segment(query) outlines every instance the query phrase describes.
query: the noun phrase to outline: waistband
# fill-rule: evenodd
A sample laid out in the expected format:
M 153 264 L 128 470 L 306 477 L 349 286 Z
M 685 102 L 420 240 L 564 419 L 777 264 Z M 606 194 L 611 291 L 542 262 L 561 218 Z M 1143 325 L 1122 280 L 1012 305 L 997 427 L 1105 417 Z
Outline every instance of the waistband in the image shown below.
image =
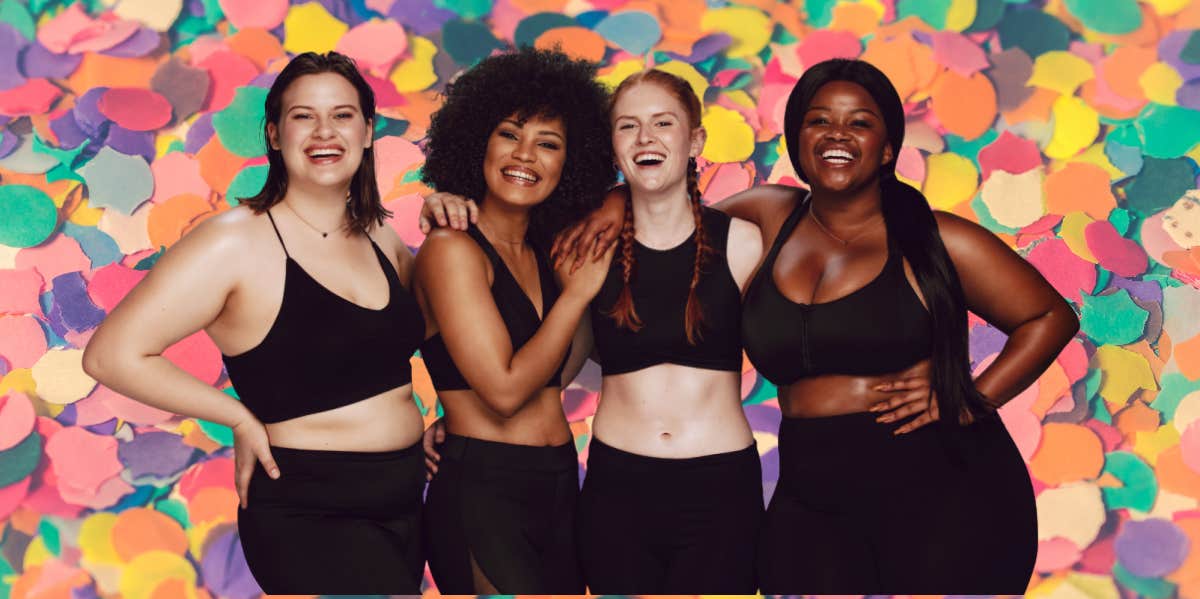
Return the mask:
M 423 455 L 421 441 L 419 440 L 409 447 L 393 450 L 374 452 L 306 449 L 275 446 L 270 447 L 271 454 L 277 460 L 311 462 L 340 463 L 362 463 L 395 461 Z
M 521 445 L 480 439 L 451 434 L 447 434 L 443 443 L 438 446 L 437 451 L 442 457 L 466 463 L 496 468 L 518 470 L 550 471 L 557 472 L 578 469 L 578 456 L 573 441 L 555 446 L 537 446 Z
M 650 473 L 676 471 L 683 469 L 700 468 L 740 464 L 749 459 L 759 460 L 756 441 L 740 450 L 686 458 L 667 458 L 646 456 L 625 451 L 608 445 L 593 437 L 589 450 L 589 464 L 596 459 L 630 472 Z

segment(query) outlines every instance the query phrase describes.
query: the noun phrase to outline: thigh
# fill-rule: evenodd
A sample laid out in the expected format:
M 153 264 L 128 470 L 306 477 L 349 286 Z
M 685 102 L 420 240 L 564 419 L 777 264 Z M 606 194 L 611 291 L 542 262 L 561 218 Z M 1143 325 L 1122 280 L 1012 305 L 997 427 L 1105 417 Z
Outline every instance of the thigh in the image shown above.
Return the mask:
M 760 500 L 755 510 L 753 506 L 727 510 L 704 527 L 691 532 L 689 542 L 675 550 L 669 562 L 663 585 L 664 592 L 671 594 L 754 594 L 758 588 L 756 568 L 756 558 L 763 514 Z
M 777 491 L 767 511 L 758 552 L 758 570 L 760 591 L 772 594 L 872 594 L 880 592 L 879 580 L 875 552 L 863 528 L 865 513 L 816 511 L 799 499 Z
M 651 550 L 652 523 L 647 521 L 645 511 L 638 509 L 638 490 L 593 477 L 586 479 L 579 500 L 576 518 L 580 561 L 588 590 L 595 594 L 661 594 L 666 564 Z

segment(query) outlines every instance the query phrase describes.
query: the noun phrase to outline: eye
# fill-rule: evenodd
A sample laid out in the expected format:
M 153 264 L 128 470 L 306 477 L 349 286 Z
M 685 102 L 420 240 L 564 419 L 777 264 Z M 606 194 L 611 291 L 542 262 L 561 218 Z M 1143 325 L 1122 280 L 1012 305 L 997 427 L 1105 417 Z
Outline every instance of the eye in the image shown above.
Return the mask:
M 516 140 L 518 139 L 517 135 L 511 132 L 506 130 L 502 130 L 497 134 L 501 137 L 511 140 Z
M 656 123 L 657 126 L 662 127 L 668 127 L 674 124 L 670 121 L 664 120 L 665 121 L 660 121 Z
M 354 117 L 354 113 L 348 112 L 340 112 L 335 115 L 336 118 L 341 119 L 350 119 Z
M 852 125 L 863 128 L 870 128 L 873 124 L 867 120 L 859 119 L 852 122 Z
M 557 143 L 548 141 L 546 142 L 541 142 L 539 145 L 550 150 L 556 151 L 560 149 L 560 147 Z
M 629 129 L 634 128 L 634 124 L 626 122 L 618 126 L 618 130 L 625 130 Z
M 312 114 L 302 113 L 295 113 L 291 116 L 293 120 L 306 120 L 312 118 Z
M 820 125 L 827 124 L 829 120 L 824 117 L 813 117 L 806 122 L 810 126 Z

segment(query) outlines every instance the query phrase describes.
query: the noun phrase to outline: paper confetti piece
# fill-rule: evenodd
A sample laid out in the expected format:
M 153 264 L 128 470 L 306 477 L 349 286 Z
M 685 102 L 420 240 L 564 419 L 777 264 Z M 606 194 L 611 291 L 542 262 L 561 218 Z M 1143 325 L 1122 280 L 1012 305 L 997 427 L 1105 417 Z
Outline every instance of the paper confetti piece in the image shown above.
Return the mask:
M 48 351 L 32 366 L 32 375 L 37 384 L 37 395 L 45 401 L 57 404 L 68 404 L 79 400 L 91 392 L 96 385 L 96 381 L 82 371 L 82 350 L 66 349 Z
M 285 35 L 283 46 L 288 52 L 299 53 L 309 51 L 323 53 L 335 49 L 338 41 L 349 29 L 347 25 L 333 17 L 319 2 L 310 2 L 290 7 L 284 22 Z
M 267 30 L 273 29 L 283 23 L 288 13 L 288 0 L 219 0 L 219 5 L 223 13 L 236 28 L 241 29 L 257 28 Z
M 754 132 L 738 112 L 714 105 L 705 108 L 702 120 L 702 125 L 708 133 L 702 156 L 712 162 L 739 162 L 749 157 L 754 148 Z
M 754 55 L 761 51 L 770 39 L 771 30 L 768 17 L 759 10 L 750 7 L 729 6 L 706 11 L 701 20 L 701 28 L 707 31 L 719 31 L 727 34 L 734 40 L 733 45 L 725 53 L 732 58 L 742 58 Z
M 107 147 L 103 147 L 92 160 L 78 170 L 87 181 L 90 204 L 97 207 L 109 207 L 128 215 L 153 194 L 153 175 L 148 165 L 143 158 L 120 153 Z
M 1094 364 L 1106 372 L 1099 393 L 1109 405 L 1119 407 L 1125 405 L 1132 394 L 1138 389 L 1156 390 L 1158 386 L 1145 358 L 1129 350 L 1110 345 L 1105 345 L 1098 348 L 1093 358 Z
M 1064 483 L 1097 478 L 1104 464 L 1104 454 L 1099 440 L 1092 431 L 1079 425 L 1060 423 L 1048 423 L 1043 426 L 1040 446 L 1030 461 L 1031 474 L 1040 481 L 1047 484 L 1057 486 Z
M 151 131 L 159 129 L 171 121 L 172 107 L 166 98 L 152 91 L 135 88 L 113 88 L 106 90 L 99 100 L 98 109 L 103 115 L 123 127 L 135 131 Z
M 438 80 L 433 67 L 433 61 L 437 52 L 437 46 L 427 39 L 419 36 L 415 36 L 411 39 L 409 48 L 411 57 L 401 61 L 393 71 L 390 79 L 399 92 L 414 92 L 428 88 Z
M 996 116 L 997 104 L 995 91 L 989 79 L 980 73 L 965 77 L 952 71 L 947 71 L 937 78 L 932 91 L 932 106 L 934 114 L 947 130 L 954 134 L 969 140 L 979 137 L 990 127 Z M 972 98 L 972 102 L 962 102 L 960 98 Z
M 176 521 L 166 515 L 151 509 L 141 508 L 134 508 L 122 512 L 114 523 L 111 531 L 114 550 L 121 560 L 127 562 L 145 553 L 155 551 L 171 553 L 182 556 L 187 549 L 187 540 L 183 530 Z
M 34 471 L 40 461 L 42 452 L 42 437 L 37 432 L 33 432 L 11 448 L 0 451 L 0 489 L 28 478 Z
M 168 31 L 179 16 L 184 4 L 183 0 L 123 0 L 114 7 L 114 14 L 124 19 L 140 22 L 154 31 L 161 32 Z
M 1066 96 L 1072 95 L 1080 85 L 1093 78 L 1095 74 L 1092 64 L 1083 58 L 1066 51 L 1051 51 L 1038 56 L 1034 62 L 1034 71 L 1027 84 L 1055 91 Z
M 927 172 L 923 191 L 934 209 L 949 210 L 971 198 L 977 187 L 977 172 L 973 163 L 967 158 L 955 153 L 948 152 L 929 156 L 927 160 Z
M 1080 210 L 1095 220 L 1104 220 L 1117 204 L 1111 189 L 1108 175 L 1101 169 L 1093 165 L 1078 163 L 1072 163 L 1048 175 L 1045 180 L 1046 205 L 1049 212 L 1055 214 L 1067 214 Z
M 213 116 L 212 124 L 222 145 L 235 155 L 250 158 L 264 155 L 266 151 L 266 144 L 262 126 L 265 119 L 265 102 L 268 90 L 260 87 L 238 87 L 231 102 L 222 110 Z
M 1150 519 L 1138 522 L 1127 522 L 1118 535 L 1115 546 L 1118 558 L 1124 567 L 1136 576 L 1147 578 L 1158 578 L 1173 571 L 1182 563 L 1189 548 L 1189 542 L 1185 534 L 1169 521 L 1156 519 Z
M 1158 158 L 1175 158 L 1183 155 L 1200 141 L 1200 111 L 1176 106 L 1164 106 L 1151 104 L 1135 119 L 1134 124 L 1143 140 L 1146 155 Z
M 563 27 L 548 30 L 535 40 L 534 46 L 541 49 L 551 50 L 556 48 L 560 51 L 575 58 L 597 63 L 602 60 L 605 54 L 607 46 L 604 38 L 594 31 L 581 27 Z
M 1054 133 L 1050 142 L 1044 149 L 1045 154 L 1050 158 L 1065 159 L 1075 155 L 1093 142 L 1099 133 L 1099 117 L 1096 111 L 1079 98 L 1063 96 L 1053 102 Z
M 1042 196 L 1043 178 L 1039 168 L 1019 174 L 1010 174 L 1005 171 L 995 171 L 984 182 L 981 189 L 981 197 L 990 214 L 998 223 L 1011 228 L 1020 228 L 1032 224 L 1045 214 Z
M 87 15 L 80 4 L 74 4 L 38 28 L 37 40 L 45 47 L 55 53 L 78 53 L 88 51 L 101 51 L 112 47 L 133 35 L 140 28 L 136 22 L 93 19 Z
M 129 599 L 157 599 L 156 589 L 166 581 L 183 581 L 188 587 L 196 583 L 196 571 L 188 560 L 174 553 L 165 551 L 148 551 L 133 558 L 121 573 L 119 590 L 122 596 Z M 170 597 L 170 592 L 162 594 Z
M 1091 483 L 1076 482 L 1045 489 L 1036 498 L 1038 516 L 1038 540 L 1046 540 L 1058 537 L 1067 539 L 1079 547 L 1087 547 L 1095 540 L 1105 519 L 1105 509 L 1099 488 Z
M 11 449 L 27 438 L 33 432 L 36 421 L 36 414 L 33 406 L 28 397 L 21 393 L 11 393 L 0 398 L 0 427 L 0 451 L 6 451 Z
M 57 210 L 53 202 L 42 190 L 26 185 L 0 185 L 0 243 L 12 247 L 31 247 L 39 244 L 49 237 L 57 226 L 58 216 Z
M 382 73 L 386 73 L 407 49 L 407 35 L 401 26 L 393 21 L 372 20 L 361 24 L 349 30 L 337 43 L 336 50 L 355 60 L 360 69 Z
M 1100 265 L 1106 269 L 1116 274 L 1127 277 L 1135 276 L 1144 272 L 1148 264 L 1146 253 L 1141 246 L 1134 241 L 1123 237 L 1119 234 L 1109 221 L 1097 221 L 1085 227 L 1085 236 L 1089 248 L 1099 261 Z
M 1085 296 L 1081 314 L 1081 327 L 1089 337 L 1100 343 L 1119 345 L 1124 345 L 1132 343 L 1142 337 L 1149 314 L 1135 304 L 1127 291 L 1119 290 L 1111 294 L 1094 296 Z

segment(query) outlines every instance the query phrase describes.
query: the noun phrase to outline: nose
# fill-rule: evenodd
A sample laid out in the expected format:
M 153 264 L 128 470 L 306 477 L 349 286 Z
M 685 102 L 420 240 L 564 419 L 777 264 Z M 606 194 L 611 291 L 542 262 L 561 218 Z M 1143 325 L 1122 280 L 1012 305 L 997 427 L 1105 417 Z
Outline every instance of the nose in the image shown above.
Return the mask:
M 314 137 L 321 139 L 325 139 L 331 137 L 333 134 L 333 128 L 331 120 L 322 116 L 318 116 L 316 126 L 313 132 Z
M 851 137 L 843 125 L 836 125 L 828 128 L 826 132 L 826 137 L 832 140 L 845 141 Z
M 644 126 L 638 128 L 638 132 L 636 141 L 639 145 L 643 145 L 652 142 L 652 137 L 650 128 Z
M 526 137 L 513 146 L 512 157 L 516 160 L 523 162 L 533 162 L 535 155 L 534 145 L 535 141 L 530 137 Z

